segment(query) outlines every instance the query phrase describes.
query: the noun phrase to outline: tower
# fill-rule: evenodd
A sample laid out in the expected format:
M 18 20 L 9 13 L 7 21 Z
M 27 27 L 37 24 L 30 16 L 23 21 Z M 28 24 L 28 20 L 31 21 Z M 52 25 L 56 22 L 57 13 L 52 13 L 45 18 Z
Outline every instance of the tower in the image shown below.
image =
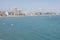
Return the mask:
M 19 12 L 18 8 L 14 8 L 14 14 L 15 16 L 19 14 Z

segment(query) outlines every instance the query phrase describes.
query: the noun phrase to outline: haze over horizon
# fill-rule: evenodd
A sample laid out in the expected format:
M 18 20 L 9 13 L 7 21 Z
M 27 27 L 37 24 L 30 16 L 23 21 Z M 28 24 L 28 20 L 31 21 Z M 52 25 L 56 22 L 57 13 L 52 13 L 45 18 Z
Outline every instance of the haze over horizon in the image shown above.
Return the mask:
M 22 11 L 33 12 L 31 11 L 36 12 L 34 11 L 39 12 L 60 12 L 60 7 L 59 3 L 60 5 L 60 0 L 0 0 L 0 12 L 1 10 L 4 11 L 12 11 L 14 9 L 12 8 L 16 8 L 15 7 L 20 9 Z

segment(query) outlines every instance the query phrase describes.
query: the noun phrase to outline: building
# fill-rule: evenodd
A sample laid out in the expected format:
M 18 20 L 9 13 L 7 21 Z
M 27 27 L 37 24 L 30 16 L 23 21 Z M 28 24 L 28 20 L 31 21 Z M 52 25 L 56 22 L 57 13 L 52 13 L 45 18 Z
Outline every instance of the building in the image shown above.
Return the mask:
M 5 13 L 7 17 L 9 15 L 7 11 Z
M 18 8 L 14 8 L 14 15 L 17 16 L 18 16 L 19 12 L 19 9 Z
M 14 16 L 14 12 L 8 12 L 9 16 Z
M 4 11 L 0 11 L 0 16 L 6 16 L 8 15 L 4 13 L 7 13 Z
M 23 14 L 20 9 L 18 12 L 19 17 L 20 15 L 24 15 Z

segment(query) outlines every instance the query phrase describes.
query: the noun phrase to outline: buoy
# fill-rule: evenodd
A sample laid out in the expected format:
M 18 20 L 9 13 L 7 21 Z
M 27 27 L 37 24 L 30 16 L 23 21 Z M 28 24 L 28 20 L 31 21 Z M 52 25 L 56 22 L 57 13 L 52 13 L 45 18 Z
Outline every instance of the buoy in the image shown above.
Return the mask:
M 11 24 L 12 27 L 14 24 Z

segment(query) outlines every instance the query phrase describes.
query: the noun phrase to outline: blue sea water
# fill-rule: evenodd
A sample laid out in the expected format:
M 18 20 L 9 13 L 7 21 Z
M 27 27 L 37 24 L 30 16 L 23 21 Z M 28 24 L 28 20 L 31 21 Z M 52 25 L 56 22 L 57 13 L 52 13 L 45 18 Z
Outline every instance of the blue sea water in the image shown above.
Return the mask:
M 0 40 L 60 40 L 60 16 L 32 16 L 30 17 L 14 17 L 10 18 L 12 17 L 8 18 L 0 18 Z

